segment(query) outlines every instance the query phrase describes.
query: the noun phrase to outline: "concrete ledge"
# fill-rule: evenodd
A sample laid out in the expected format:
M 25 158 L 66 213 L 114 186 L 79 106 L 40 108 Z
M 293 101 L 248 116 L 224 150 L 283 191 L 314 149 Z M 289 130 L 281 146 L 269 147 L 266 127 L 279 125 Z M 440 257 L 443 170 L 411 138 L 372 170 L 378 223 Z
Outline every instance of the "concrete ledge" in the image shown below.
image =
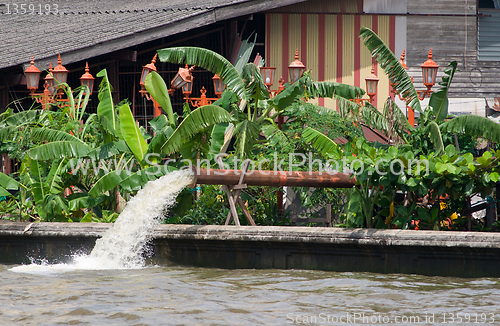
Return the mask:
M 500 233 L 392 230 L 319 228 L 299 227 L 275 227 L 162 225 L 154 230 L 154 255 L 160 259 L 165 258 L 178 263 L 198 266 L 228 268 L 246 268 L 313 269 L 341 271 L 391 273 L 401 273 L 469 277 L 500 277 Z M 90 252 L 97 238 L 113 225 L 108 224 L 86 223 L 34 223 L 28 229 L 29 223 L 2 222 L 0 226 L 0 263 L 28 263 L 28 257 L 43 258 L 53 262 L 65 261 L 74 251 Z

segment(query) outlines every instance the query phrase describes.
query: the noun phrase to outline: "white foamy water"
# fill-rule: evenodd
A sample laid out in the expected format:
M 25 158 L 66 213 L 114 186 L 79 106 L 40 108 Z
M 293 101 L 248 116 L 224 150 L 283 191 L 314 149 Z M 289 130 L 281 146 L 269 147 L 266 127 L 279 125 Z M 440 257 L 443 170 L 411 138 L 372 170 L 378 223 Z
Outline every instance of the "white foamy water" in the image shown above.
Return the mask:
M 11 271 L 29 273 L 55 273 L 73 270 L 135 269 L 144 267 L 145 260 L 144 253 L 147 243 L 151 238 L 154 227 L 158 225 L 165 209 L 173 205 L 177 196 L 183 188 L 193 182 L 193 175 L 191 171 L 183 170 L 170 173 L 156 180 L 148 182 L 128 203 L 112 227 L 101 238 L 97 240 L 95 246 L 89 255 L 73 255 L 73 263 L 59 264 L 36 263 L 14 267 Z

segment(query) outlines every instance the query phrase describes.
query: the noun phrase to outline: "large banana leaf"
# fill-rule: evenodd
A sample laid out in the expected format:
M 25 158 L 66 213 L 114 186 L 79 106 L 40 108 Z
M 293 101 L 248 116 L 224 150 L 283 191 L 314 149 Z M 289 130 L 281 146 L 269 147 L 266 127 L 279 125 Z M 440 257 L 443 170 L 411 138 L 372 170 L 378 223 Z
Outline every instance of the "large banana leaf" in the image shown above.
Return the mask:
M 19 129 L 19 127 L 15 126 L 8 126 L 6 127 L 0 127 L 0 142 L 11 140 L 12 140 L 16 133 Z
M 478 137 L 490 140 L 497 143 L 500 143 L 500 124 L 481 116 L 471 115 L 465 115 L 456 117 L 440 125 L 441 132 L 460 133 L 469 135 L 474 137 Z
M 124 140 L 118 140 L 120 141 L 106 143 L 92 150 L 88 154 L 88 156 L 96 160 L 101 160 L 109 158 L 117 154 L 125 152 L 130 152 L 129 148 Z
M 1 172 L 0 173 L 0 186 L 6 189 L 13 190 L 17 190 L 21 184 L 18 182 L 14 179 Z
M 251 121 L 252 120 L 244 120 L 237 124 L 234 132 L 236 136 L 235 149 L 235 156 L 241 159 L 245 157 L 251 157 L 254 144 L 257 142 L 260 130 L 259 124 Z
M 441 87 L 436 91 L 433 92 L 430 98 L 429 102 L 429 106 L 433 108 L 434 114 L 438 122 L 443 120 L 447 117 L 448 113 L 448 92 L 455 72 L 457 67 L 457 61 L 452 61 L 444 72 L 446 74 L 442 78 L 442 82 L 438 83 Z
M 363 119 L 363 122 L 368 126 L 381 131 L 387 132 L 389 128 L 389 122 L 387 118 L 381 113 L 376 109 L 372 108 L 363 108 L 361 111 L 361 115 Z
M 153 71 L 148 74 L 146 78 L 145 85 L 146 89 L 150 94 L 154 98 L 167 114 L 170 125 L 175 127 L 177 124 L 173 111 L 167 87 L 162 77 L 157 73 Z
M 206 69 L 219 76 L 226 86 L 226 89 L 235 92 L 241 99 L 247 99 L 244 82 L 240 75 L 233 65 L 226 59 L 222 56 L 210 50 L 196 47 L 179 47 L 175 48 L 169 48 L 157 50 L 160 61 L 181 64 L 197 65 L 202 68 Z
M 302 135 L 307 142 L 311 142 L 314 148 L 318 150 L 322 155 L 327 156 L 338 156 L 341 150 L 338 144 L 322 133 L 310 127 L 307 127 L 303 130 Z
M 167 127 L 169 123 L 167 118 L 165 115 L 161 114 L 148 122 L 154 132 L 157 133 L 161 131 L 166 127 Z
M 279 143 L 282 147 L 283 146 L 289 145 L 289 140 L 286 134 L 281 130 L 277 126 L 272 119 L 269 118 L 265 120 L 269 123 L 262 126 L 261 129 L 267 140 L 269 140 L 271 146 L 275 146 Z
M 226 128 L 227 130 L 228 123 L 219 123 L 221 124 L 214 125 L 211 132 L 210 142 L 210 146 L 209 150 L 208 155 L 209 160 L 213 160 L 213 159 L 217 154 L 221 153 L 221 150 L 224 144 L 224 139 Z
M 214 105 L 208 105 L 201 107 L 194 110 L 182 121 L 174 132 L 162 146 L 161 148 L 162 152 L 169 154 L 178 151 L 182 147 L 183 143 L 197 133 L 211 125 L 226 122 L 234 122 L 234 120 L 228 112 L 222 108 Z
M 45 128 L 33 128 L 30 136 L 31 140 L 36 141 L 44 141 L 48 142 L 61 141 L 67 141 L 85 143 L 85 142 L 74 136 L 66 132 L 58 130 Z
M 118 130 L 115 129 L 115 126 L 117 126 L 117 124 L 113 125 L 107 117 L 103 115 L 97 115 L 98 119 L 100 126 L 100 127 L 105 135 L 107 135 L 107 141 L 110 142 L 114 139 L 122 137 L 119 134 Z
M 122 170 L 119 175 L 116 171 L 111 171 L 100 178 L 92 187 L 89 191 L 89 195 L 96 198 L 102 195 L 106 192 L 118 186 L 122 180 L 128 176 L 128 171 Z
M 234 66 L 237 71 L 241 74 L 243 70 L 243 68 L 249 61 L 251 55 L 257 38 L 257 34 L 255 34 L 253 42 L 248 40 L 250 40 L 251 35 L 249 36 L 247 40 L 243 41 L 238 52 Z
M 267 88 L 262 79 L 259 68 L 255 64 L 251 63 L 247 63 L 243 68 L 241 75 L 243 79 L 247 84 L 246 86 L 247 92 L 248 97 L 253 99 L 256 104 L 261 100 L 265 100 L 270 98 L 269 92 Z
M 134 155 L 139 162 L 142 162 L 146 153 L 148 149 L 148 145 L 146 142 L 139 129 L 128 104 L 124 104 L 119 107 L 119 115 L 121 132 L 123 138 Z
M 41 145 L 31 148 L 28 153 L 29 157 L 35 160 L 48 160 L 66 157 L 82 157 L 87 155 L 91 149 L 88 145 L 79 141 L 56 141 Z
M 61 173 L 62 169 L 64 165 L 64 160 L 60 160 L 58 164 L 57 165 L 57 161 L 52 162 L 52 164 L 48 174 L 46 178 L 46 183 L 45 181 L 44 186 L 46 189 L 46 193 L 54 194 L 58 194 L 62 191 L 61 182 L 62 184 Z
M 442 135 L 439 127 L 435 121 L 431 121 L 426 127 L 430 136 L 431 141 L 432 141 L 435 146 L 436 152 L 437 153 L 439 154 L 444 153 L 444 143 L 443 145 Z
M 120 186 L 126 191 L 130 192 L 131 191 L 137 190 L 144 185 L 149 181 L 154 180 L 170 172 L 176 170 L 176 168 L 168 165 L 156 165 L 141 170 L 131 174 L 130 176 L 126 177 L 120 182 Z
M 275 96 L 272 101 L 275 106 L 280 109 L 283 109 L 289 106 L 295 101 L 297 97 L 301 96 L 304 92 L 304 89 L 298 80 L 295 83 L 287 87 L 282 91 Z
M 384 70 L 390 80 L 394 83 L 396 91 L 404 98 L 407 105 L 408 106 L 421 113 L 422 112 L 418 96 L 410 77 L 400 63 L 399 60 L 384 42 L 379 38 L 377 34 L 368 28 L 362 27 L 359 34 L 360 39 L 364 42 L 364 44 L 370 51 L 372 55 Z
M 310 91 L 314 97 L 327 98 L 334 98 L 335 95 L 347 99 L 353 99 L 362 97 L 366 92 L 361 88 L 351 85 L 334 82 L 313 82 Z
M 6 126 L 19 126 L 22 124 L 33 122 L 38 115 L 39 115 L 40 111 L 36 110 L 26 110 L 28 111 L 23 111 L 16 113 L 13 114 L 9 116 L 2 122 L 1 127 Z
M 97 109 L 97 115 L 100 116 L 102 115 L 106 117 L 114 130 L 118 130 L 117 129 L 116 121 L 117 122 L 115 109 L 114 107 L 112 95 L 112 87 L 109 82 L 106 69 L 102 69 L 96 76 L 99 77 L 103 77 L 99 87 L 99 91 L 98 95 L 99 103 Z

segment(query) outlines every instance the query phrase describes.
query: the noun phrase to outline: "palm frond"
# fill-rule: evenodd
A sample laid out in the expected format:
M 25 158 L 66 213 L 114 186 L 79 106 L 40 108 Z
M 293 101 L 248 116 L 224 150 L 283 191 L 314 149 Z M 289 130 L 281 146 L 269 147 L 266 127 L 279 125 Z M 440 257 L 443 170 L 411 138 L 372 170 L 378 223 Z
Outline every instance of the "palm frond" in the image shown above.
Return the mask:
M 160 61 L 181 64 L 195 65 L 208 70 L 215 74 L 217 73 L 226 86 L 226 89 L 230 90 L 237 94 L 241 98 L 246 99 L 245 85 L 240 75 L 233 65 L 227 60 L 227 59 L 213 51 L 196 47 L 178 47 L 174 48 L 169 48 L 157 50 Z
M 66 157 L 82 157 L 87 155 L 91 149 L 88 145 L 79 141 L 55 141 L 46 144 L 40 145 L 36 147 L 31 148 L 28 153 L 29 157 L 35 160 L 44 160 L 42 161 Z
M 150 94 L 158 103 L 166 113 L 170 124 L 175 127 L 178 124 L 174 116 L 173 109 L 171 104 L 170 97 L 167 87 L 164 80 L 158 73 L 153 71 L 147 75 L 145 82 L 146 89 Z
M 433 111 L 437 121 L 442 121 L 447 117 L 448 113 L 448 92 L 455 72 L 457 67 L 457 61 L 452 61 L 444 72 L 445 74 L 442 78 L 442 82 L 438 83 L 441 87 L 436 91 L 433 92 L 430 98 L 429 102 L 429 106 L 433 108 Z
M 246 84 L 247 98 L 251 98 L 256 102 L 270 98 L 269 93 L 266 86 L 263 81 L 261 76 L 260 71 L 254 63 L 247 63 L 243 68 L 241 76 Z
M 123 138 L 134 155 L 139 162 L 143 162 L 142 161 L 148 149 L 148 145 L 143 137 L 135 120 L 128 104 L 124 104 L 119 107 L 119 117 L 121 133 Z
M 9 115 L 0 123 L 0 127 L 13 126 L 19 126 L 23 124 L 34 122 L 36 117 L 42 112 L 38 110 L 26 110 L 28 111 L 23 111 Z
M 376 109 L 374 108 L 369 108 L 363 107 L 361 111 L 361 115 L 364 123 L 370 127 L 381 131 L 386 132 L 389 130 L 389 120 L 381 113 Z
M 116 120 L 116 114 L 113 101 L 112 92 L 113 88 L 109 82 L 106 69 L 102 69 L 96 76 L 99 77 L 103 77 L 99 87 L 99 91 L 98 95 L 99 103 L 97 109 L 97 116 L 105 116 L 108 120 L 112 128 L 115 130 L 117 129 Z
M 221 149 L 223 148 L 224 142 L 225 132 L 228 126 L 228 123 L 219 123 L 221 124 L 214 125 L 211 132 L 210 142 L 210 146 L 209 150 L 208 155 L 209 160 L 212 160 L 217 154 L 221 153 Z
M 353 99 L 362 97 L 365 93 L 365 91 L 358 87 L 351 85 L 334 82 L 314 82 L 310 88 L 310 92 L 314 97 L 327 98 L 334 98 L 335 95 L 346 99 Z
M 20 184 L 19 182 L 12 178 L 1 172 L 0 173 L 0 186 L 6 189 L 12 190 L 16 190 L 19 188 Z
M 253 147 L 257 140 L 259 135 L 260 129 L 258 124 L 249 120 L 244 120 L 236 125 L 235 130 L 236 139 L 235 146 L 235 156 L 241 159 L 247 157 L 251 157 Z
M 19 127 L 15 126 L 7 126 L 9 127 L 4 127 L 0 128 L 0 142 L 11 140 L 16 136 L 16 133 L 19 129 Z
M 249 62 L 250 57 L 253 51 L 255 43 L 257 38 L 256 32 L 254 38 L 253 42 L 249 40 L 252 36 L 251 34 L 246 41 L 245 39 L 241 44 L 239 51 L 236 57 L 236 61 L 234 65 L 235 69 L 241 74 L 245 65 Z
M 118 186 L 123 179 L 116 171 L 111 171 L 100 178 L 92 187 L 89 191 L 89 195 L 96 198 L 102 195 L 106 192 Z M 122 174 L 127 172 L 126 171 L 122 171 Z
M 75 142 L 86 143 L 85 142 L 74 136 L 66 132 L 59 130 L 43 128 L 33 128 L 30 136 L 31 140 L 36 141 L 44 141 L 48 142 L 59 141 L 70 141 Z
M 226 122 L 234 122 L 234 120 L 228 112 L 222 108 L 214 105 L 206 105 L 194 110 L 182 121 L 174 132 L 162 146 L 161 149 L 163 153 L 170 154 L 177 151 L 181 148 L 183 143 L 197 133 L 211 125 Z
M 310 127 L 307 127 L 303 130 L 302 135 L 306 141 L 312 143 L 312 146 L 320 153 L 324 156 L 328 156 L 337 155 L 342 152 L 342 151 L 338 144 L 322 133 Z
M 428 124 L 428 131 L 432 142 L 435 146 L 436 152 L 438 154 L 444 153 L 444 146 L 440 129 L 436 122 L 432 121 Z
M 140 189 L 144 185 L 149 181 L 154 180 L 177 169 L 168 165 L 156 165 L 141 170 L 137 172 L 133 173 L 129 176 L 123 178 L 119 185 L 124 190 L 129 192 Z
M 92 150 L 88 154 L 88 156 L 96 160 L 101 160 L 109 158 L 117 154 L 124 152 L 130 152 L 129 148 L 124 140 L 118 140 L 120 141 L 110 142 L 106 143 Z
M 440 128 L 442 132 L 466 134 L 475 137 L 482 138 L 493 141 L 493 142 L 500 143 L 500 124 L 497 123 L 487 118 L 481 116 L 471 115 L 465 115 L 456 117 L 442 124 Z
M 285 146 L 289 144 L 290 142 L 288 138 L 284 132 L 278 128 L 278 126 L 270 119 L 266 119 L 269 123 L 261 127 L 262 132 L 269 141 L 272 147 L 279 143 L 281 146 Z
M 359 34 L 360 39 L 364 42 L 364 44 L 370 51 L 372 55 L 384 70 L 393 84 L 397 92 L 404 98 L 407 105 L 417 111 L 422 112 L 417 92 L 409 75 L 399 62 L 399 60 L 384 42 L 379 38 L 377 34 L 370 29 L 365 27 L 362 27 Z

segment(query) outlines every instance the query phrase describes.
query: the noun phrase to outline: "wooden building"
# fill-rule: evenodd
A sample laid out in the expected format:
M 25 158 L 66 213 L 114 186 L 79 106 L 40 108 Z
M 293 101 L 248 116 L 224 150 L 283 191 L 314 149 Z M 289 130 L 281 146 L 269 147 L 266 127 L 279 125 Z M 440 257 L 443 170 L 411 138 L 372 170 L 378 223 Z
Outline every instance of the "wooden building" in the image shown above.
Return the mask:
M 491 104 L 493 98 L 498 97 L 498 79 L 500 71 L 500 11 L 497 0 L 215 0 L 211 1 L 179 0 L 158 1 L 154 0 L 127 2 L 117 0 L 72 2 L 63 0 L 53 0 L 50 15 L 14 13 L 12 5 L 0 4 L 0 33 L 2 37 L 0 52 L 0 106 L 2 111 L 7 105 L 17 110 L 27 109 L 32 102 L 28 97 L 23 71 L 33 54 L 38 69 L 47 70 L 49 62 L 56 65 L 56 57 L 60 52 L 64 65 L 70 70 L 69 85 L 76 86 L 88 60 L 93 75 L 103 68 L 107 68 L 117 102 L 127 98 L 132 102 L 136 116 L 143 124 L 153 113 L 152 105 L 139 96 L 139 76 L 143 65 L 148 64 L 157 49 L 172 46 L 200 46 L 217 51 L 229 59 L 233 58 L 241 41 L 255 31 L 258 37 L 254 55 L 259 52 L 269 65 L 277 67 L 277 75 L 287 80 L 287 67 L 296 49 L 315 80 L 336 81 L 365 87 L 364 78 L 370 73 L 372 58 L 358 38 L 360 27 L 366 26 L 376 31 L 398 56 L 406 48 L 406 61 L 417 88 L 422 89 L 420 66 L 427 58 L 427 52 L 431 46 L 434 59 L 440 66 L 440 75 L 451 60 L 458 61 L 458 70 L 450 94 L 453 99 L 449 110 L 482 114 L 486 97 Z M 379 108 L 390 93 L 388 81 L 383 72 L 375 68 L 380 80 L 376 103 Z M 197 70 L 193 89 L 195 93 L 204 85 L 212 93 L 211 74 Z M 157 62 L 157 67 L 166 80 L 171 80 L 178 67 Z M 319 104 L 334 108 L 333 100 L 319 99 Z M 179 91 L 173 97 L 179 111 L 182 99 Z M 37 7 L 45 1 L 31 1 Z M 92 105 L 97 104 L 97 97 L 93 95 Z

